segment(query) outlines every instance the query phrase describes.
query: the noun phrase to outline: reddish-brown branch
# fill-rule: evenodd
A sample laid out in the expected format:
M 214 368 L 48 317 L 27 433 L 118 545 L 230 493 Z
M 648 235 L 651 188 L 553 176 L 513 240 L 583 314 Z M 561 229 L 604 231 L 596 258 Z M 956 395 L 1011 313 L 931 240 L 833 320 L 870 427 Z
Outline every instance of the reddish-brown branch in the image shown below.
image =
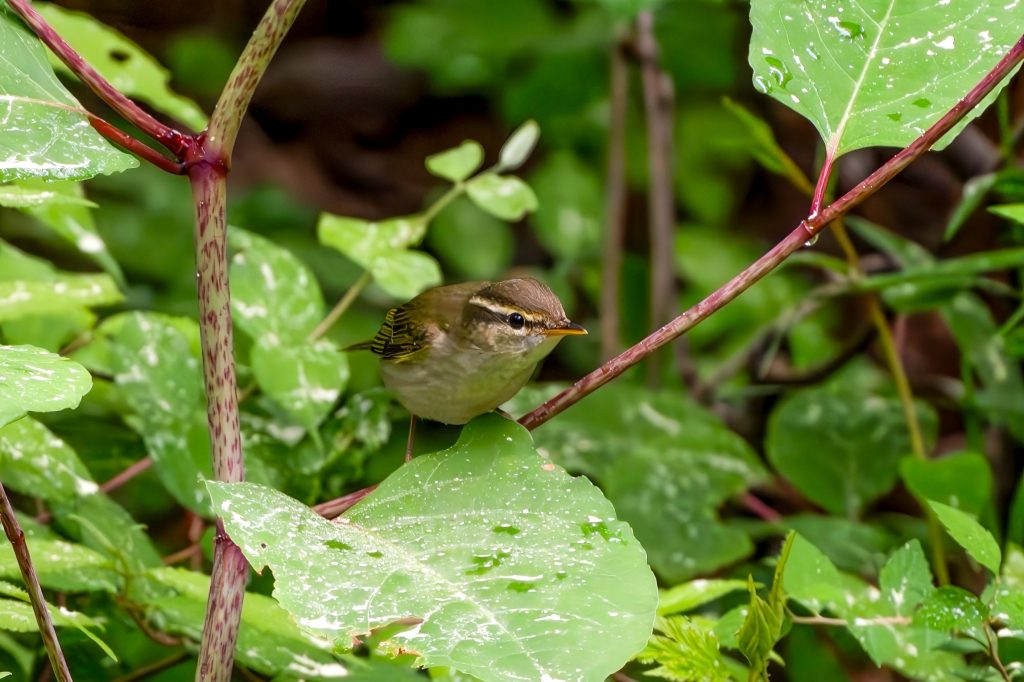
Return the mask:
M 377 488 L 377 484 L 375 484 L 353 492 L 338 498 L 316 505 L 313 509 L 315 512 L 326 518 L 331 519 L 335 518 L 356 504 L 372 492 Z
M 629 86 L 628 69 L 625 54 L 624 39 L 618 39 L 612 47 L 610 62 L 610 106 L 606 184 L 605 229 L 603 253 L 600 315 L 602 359 L 606 360 L 621 352 L 619 305 L 623 240 L 625 229 L 625 217 L 627 196 L 625 175 L 626 159 L 626 128 Z
M 768 252 L 713 293 L 632 347 L 603 365 L 521 418 L 519 422 L 529 429 L 535 428 L 566 409 L 681 335 L 732 300 L 767 274 L 837 217 L 842 216 L 869 197 L 931 147 L 1005 78 L 1024 59 L 1024 35 L 988 74 L 930 128 L 855 187 L 817 214 L 804 220 Z
M 108 140 L 166 172 L 177 175 L 182 175 L 185 171 L 184 165 L 180 162 L 165 156 L 129 134 L 117 128 L 105 120 L 89 112 L 88 119 L 93 128 Z
M 148 455 L 132 464 L 122 471 L 106 481 L 99 486 L 100 492 L 107 494 L 117 489 L 138 475 L 150 469 L 153 463 L 152 459 Z
M 72 678 L 58 640 L 30 554 L 24 534 L 20 527 L 3 485 L 0 483 L 0 519 L 6 535 L 11 544 L 23 579 L 28 590 L 31 604 L 52 668 L 60 682 L 70 682 Z
M 28 0 L 8 0 L 9 6 L 75 75 L 121 116 L 165 147 L 177 158 L 181 159 L 193 142 L 192 136 L 181 132 L 157 120 L 124 95 L 105 79 L 66 42 L 56 32 L 35 10 Z

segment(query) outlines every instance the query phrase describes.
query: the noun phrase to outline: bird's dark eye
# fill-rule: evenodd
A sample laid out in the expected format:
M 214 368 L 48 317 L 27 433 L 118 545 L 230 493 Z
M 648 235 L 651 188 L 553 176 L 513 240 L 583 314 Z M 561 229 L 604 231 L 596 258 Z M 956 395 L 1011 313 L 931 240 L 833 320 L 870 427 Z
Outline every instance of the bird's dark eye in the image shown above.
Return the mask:
M 516 330 L 522 329 L 525 324 L 525 318 L 519 313 L 515 312 L 508 315 L 507 320 L 508 325 L 512 328 Z

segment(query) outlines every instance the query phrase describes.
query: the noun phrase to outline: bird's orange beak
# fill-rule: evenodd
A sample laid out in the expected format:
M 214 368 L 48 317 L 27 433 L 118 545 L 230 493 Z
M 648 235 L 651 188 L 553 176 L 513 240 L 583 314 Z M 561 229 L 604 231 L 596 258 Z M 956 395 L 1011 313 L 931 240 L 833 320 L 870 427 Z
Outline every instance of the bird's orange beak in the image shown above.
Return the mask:
M 572 322 L 567 321 L 560 326 L 544 330 L 544 335 L 549 336 L 584 335 L 588 334 L 587 330 L 581 326 Z

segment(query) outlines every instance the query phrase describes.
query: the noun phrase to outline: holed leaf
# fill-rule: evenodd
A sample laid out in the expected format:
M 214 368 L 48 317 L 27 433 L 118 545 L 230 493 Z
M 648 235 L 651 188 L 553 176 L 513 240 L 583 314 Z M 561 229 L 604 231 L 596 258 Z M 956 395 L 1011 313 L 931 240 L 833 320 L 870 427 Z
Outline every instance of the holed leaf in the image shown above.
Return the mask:
M 101 23 L 95 18 L 87 14 L 68 11 L 52 3 L 39 5 L 37 9 L 50 25 L 91 65 L 119 91 L 127 96 L 144 101 L 151 106 L 183 122 L 196 131 L 204 130 L 208 117 L 194 102 L 172 91 L 169 85 L 171 74 L 139 46 L 120 33 Z M 66 66 L 53 56 L 50 64 L 63 71 L 69 72 Z
M 658 596 L 643 551 L 627 525 L 615 519 L 612 505 L 584 478 L 573 478 L 535 453 L 526 430 L 497 416 L 485 416 L 466 426 L 458 443 L 449 450 L 419 457 L 400 469 L 336 523 L 326 521 L 281 493 L 249 484 L 208 483 L 215 506 L 231 536 L 255 567 L 270 566 L 275 574 L 275 596 L 303 628 L 349 647 L 351 637 L 411 617 L 417 624 L 391 638 L 394 644 L 418 653 L 423 666 L 450 666 L 486 680 L 539 679 L 604 679 L 644 646 L 650 633 Z
M 85 111 L 58 80 L 47 62 L 47 53 L 41 42 L 31 34 L 5 3 L 0 3 L 0 45 L 4 46 L 4 67 L 0 73 L 0 121 L 17 122 L 17 126 L 7 126 L 0 145 L 0 181 L 36 177 L 58 179 L 85 179 L 101 173 L 115 173 L 139 165 L 135 158 L 116 149 L 102 138 L 91 126 Z

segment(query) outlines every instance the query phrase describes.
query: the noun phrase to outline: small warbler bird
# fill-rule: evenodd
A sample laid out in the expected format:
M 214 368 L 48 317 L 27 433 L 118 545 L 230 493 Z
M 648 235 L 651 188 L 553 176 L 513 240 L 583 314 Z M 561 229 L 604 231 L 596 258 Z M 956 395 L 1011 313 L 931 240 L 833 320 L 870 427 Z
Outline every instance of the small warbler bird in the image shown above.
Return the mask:
M 493 410 L 516 394 L 529 379 L 539 361 L 549 354 L 564 336 L 587 334 L 585 329 L 567 318 L 561 303 L 549 287 L 531 277 L 493 282 L 469 282 L 430 289 L 387 313 L 383 325 L 373 339 L 351 346 L 346 350 L 369 350 L 382 357 L 382 380 L 412 416 L 450 424 L 463 424 L 476 416 Z M 410 446 L 415 420 L 410 429 Z

